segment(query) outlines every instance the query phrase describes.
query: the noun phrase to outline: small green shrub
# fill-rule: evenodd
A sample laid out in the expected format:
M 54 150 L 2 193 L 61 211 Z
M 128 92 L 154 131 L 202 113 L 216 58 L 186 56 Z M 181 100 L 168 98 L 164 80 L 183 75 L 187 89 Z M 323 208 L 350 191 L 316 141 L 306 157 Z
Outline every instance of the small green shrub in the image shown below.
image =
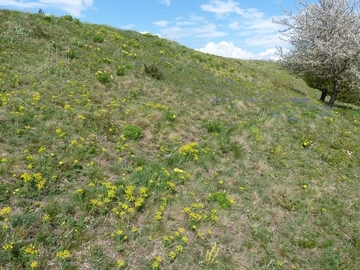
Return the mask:
M 17 36 L 22 37 L 28 37 L 30 35 L 31 31 L 32 30 L 28 30 L 20 26 L 16 26 L 14 30 L 14 32 Z
M 153 78 L 159 80 L 163 78 L 163 74 L 157 66 L 152 64 L 153 65 L 147 66 L 145 63 L 144 65 L 144 71 L 148 74 Z
M 48 35 L 44 32 L 42 27 L 38 25 L 36 26 L 32 29 L 32 35 L 38 38 L 48 38 Z
M 76 51 L 70 49 L 70 51 L 69 49 L 66 53 L 66 56 L 71 59 L 73 59 L 77 58 L 77 54 Z
M 220 122 L 216 121 L 210 121 L 212 122 L 207 122 L 205 125 L 208 132 L 209 133 L 220 133 L 222 129 L 222 124 Z
M 98 81 L 104 84 L 106 84 L 110 83 L 113 78 L 113 77 L 109 72 L 105 71 L 98 71 L 95 73 L 97 80 L 98 78 Z
M 214 201 L 218 203 L 221 208 L 226 209 L 230 208 L 233 204 L 234 203 L 232 199 L 230 198 L 228 194 L 224 193 L 216 192 L 212 194 L 208 197 L 209 202 L 210 201 Z
M 317 243 L 317 235 L 314 233 L 305 233 L 305 235 L 297 241 L 297 245 L 302 248 L 307 248 L 311 249 L 316 247 Z
M 104 41 L 105 39 L 103 35 L 101 34 L 95 34 L 93 38 L 93 41 L 99 43 L 105 42 Z
M 119 76 L 124 76 L 126 72 L 125 73 L 126 69 L 125 66 L 120 66 L 122 67 L 118 67 L 116 71 L 116 74 Z
M 169 121 L 175 121 L 176 117 L 176 116 L 173 112 L 169 111 L 166 111 L 165 114 L 166 119 Z
M 166 47 L 166 43 L 165 40 L 161 39 L 156 39 L 158 40 L 154 41 L 154 44 L 159 47 Z
M 43 19 L 44 21 L 50 23 L 52 21 L 53 17 L 51 16 L 44 16 Z
M 73 21 L 73 17 L 70 15 L 63 15 L 61 18 L 65 20 L 72 21 Z
M 126 139 L 134 140 L 138 140 L 142 138 L 143 137 L 143 133 L 141 127 L 140 127 L 136 125 L 126 125 L 124 129 L 124 130 L 123 134 Z

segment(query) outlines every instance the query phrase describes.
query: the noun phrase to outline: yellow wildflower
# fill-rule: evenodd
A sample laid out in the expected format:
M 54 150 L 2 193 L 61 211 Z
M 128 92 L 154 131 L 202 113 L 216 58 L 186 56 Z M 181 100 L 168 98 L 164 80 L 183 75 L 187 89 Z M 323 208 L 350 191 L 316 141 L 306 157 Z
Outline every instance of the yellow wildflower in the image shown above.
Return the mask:
M 117 263 L 118 267 L 124 267 L 125 265 L 125 261 L 123 260 L 118 260 Z
M 2 208 L 1 208 L 0 212 L 0 216 L 5 217 L 5 216 L 10 214 L 11 212 L 11 207 L 7 206 Z
M 38 265 L 37 261 L 32 261 L 30 264 L 30 268 L 32 268 L 33 269 L 38 267 Z
M 24 247 L 24 253 L 26 254 L 37 255 L 39 253 L 35 246 L 36 245 L 30 244 L 28 246 Z
M 56 253 L 56 257 L 60 259 L 66 259 L 70 257 L 71 257 L 71 255 L 69 251 L 70 250 L 62 250 L 64 251 L 60 251 Z

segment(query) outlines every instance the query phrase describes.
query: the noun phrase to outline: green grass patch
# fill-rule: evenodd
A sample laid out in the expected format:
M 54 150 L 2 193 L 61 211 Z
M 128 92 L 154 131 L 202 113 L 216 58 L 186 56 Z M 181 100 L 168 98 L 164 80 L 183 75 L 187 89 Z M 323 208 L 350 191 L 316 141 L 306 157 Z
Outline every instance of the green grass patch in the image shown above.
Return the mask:
M 1 50 L 0 55 L 0 194 L 0 269 L 13 269 L 77 269 L 281 269 L 356 269 L 359 262 L 360 229 L 359 187 L 360 147 L 360 113 L 358 107 L 342 104 L 331 109 L 316 101 L 319 93 L 272 62 L 239 60 L 208 55 L 156 36 L 80 22 L 70 16 L 56 17 L 0 9 Z

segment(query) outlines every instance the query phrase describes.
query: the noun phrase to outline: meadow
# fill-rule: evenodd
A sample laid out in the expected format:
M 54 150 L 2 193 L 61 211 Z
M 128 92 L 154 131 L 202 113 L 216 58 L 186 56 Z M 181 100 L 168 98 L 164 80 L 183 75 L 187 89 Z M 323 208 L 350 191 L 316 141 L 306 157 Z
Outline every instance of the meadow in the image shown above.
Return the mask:
M 339 103 L 332 109 L 317 100 L 321 94 L 273 62 L 232 59 L 202 53 L 157 36 L 85 23 L 68 16 L 58 17 L 0 9 L 0 269 L 356 269 L 360 262 L 360 112 L 358 107 Z

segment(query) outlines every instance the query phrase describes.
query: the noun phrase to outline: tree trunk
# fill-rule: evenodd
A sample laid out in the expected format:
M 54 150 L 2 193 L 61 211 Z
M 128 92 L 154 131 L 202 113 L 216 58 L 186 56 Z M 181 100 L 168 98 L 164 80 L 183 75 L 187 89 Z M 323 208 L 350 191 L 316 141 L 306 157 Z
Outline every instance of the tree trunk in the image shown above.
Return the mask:
M 321 89 L 322 93 L 320 99 L 320 101 L 325 102 L 325 99 L 327 95 L 327 91 L 328 93 L 327 89 L 323 89 L 322 91 Z
M 333 92 L 331 98 L 329 102 L 329 106 L 332 108 L 334 104 L 337 97 L 338 91 L 338 80 L 335 76 L 334 81 L 333 88 Z

